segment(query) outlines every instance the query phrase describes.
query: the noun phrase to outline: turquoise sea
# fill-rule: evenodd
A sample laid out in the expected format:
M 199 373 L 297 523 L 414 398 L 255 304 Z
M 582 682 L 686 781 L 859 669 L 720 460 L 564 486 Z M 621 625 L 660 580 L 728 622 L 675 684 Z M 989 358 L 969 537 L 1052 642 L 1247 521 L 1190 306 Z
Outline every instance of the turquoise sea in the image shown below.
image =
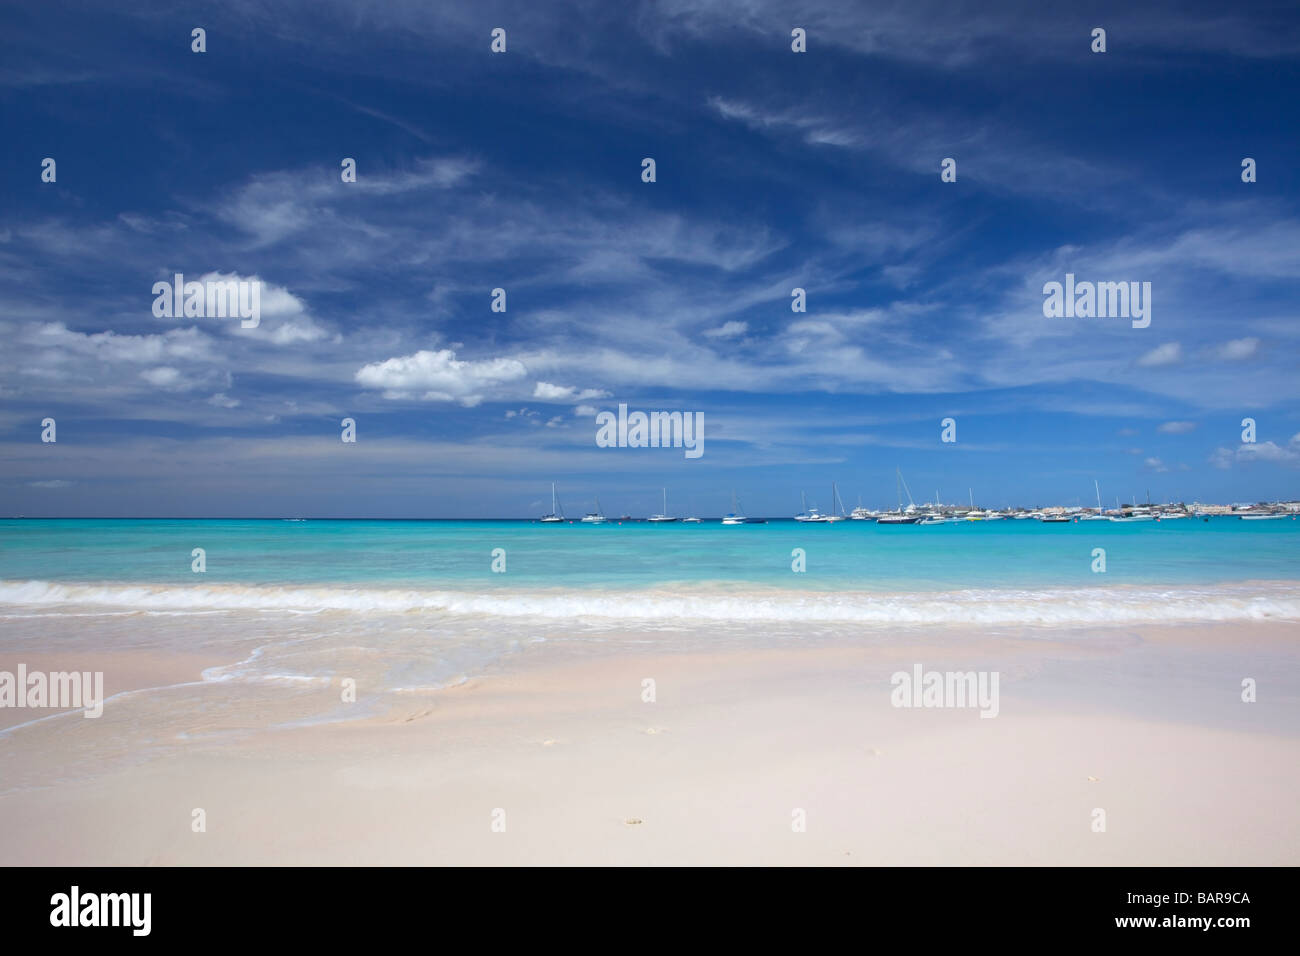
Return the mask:
M 662 617 L 816 619 L 905 622 L 931 607 L 933 622 L 1033 623 L 1035 603 L 1043 623 L 1141 619 L 1139 604 L 1157 621 L 1178 611 L 1164 603 L 1175 591 L 1183 595 L 1182 617 L 1223 619 L 1214 598 L 1254 595 L 1279 599 L 1275 614 L 1287 618 L 1300 576 L 1300 520 L 1252 521 L 1220 517 L 1130 524 L 1091 521 L 1063 524 L 1008 520 L 924 526 L 865 523 L 803 524 L 788 520 L 740 526 L 629 521 L 595 525 L 523 521 L 205 520 L 0 520 L 0 604 L 60 606 L 97 604 L 152 609 L 442 610 L 453 613 L 654 619 Z M 193 571 L 194 549 L 204 549 L 205 571 Z M 1257 603 L 1249 613 L 1272 615 L 1265 605 Z
M 812 590 L 845 589 L 884 592 L 1122 584 L 1197 584 L 1251 580 L 1300 579 L 1300 519 L 1254 522 L 1223 517 L 1129 524 L 1102 522 L 1044 524 L 1032 519 L 921 526 L 891 526 L 865 522 L 808 524 L 776 519 L 764 525 L 722 526 L 716 519 L 699 524 L 611 521 L 606 525 L 544 524 L 533 521 L 195 520 L 29 519 L 0 521 L 0 580 L 163 584 L 328 585 L 344 588 L 396 586 L 434 588 L 641 588 L 716 582 Z M 191 570 L 193 548 L 206 550 L 206 570 L 201 578 Z M 1106 574 L 1092 572 L 1094 547 L 1106 549 Z M 805 550 L 807 572 L 793 573 L 791 551 Z M 492 572 L 492 550 L 505 549 L 505 573 Z
M 1151 523 L 1001 521 L 929 526 L 880 526 L 873 523 L 801 524 L 786 519 L 759 525 L 617 523 L 544 525 L 534 521 L 0 520 L 0 653 L 16 661 L 47 652 L 75 660 L 109 652 L 196 655 L 205 661 L 202 680 L 115 699 L 115 713 L 174 697 L 175 736 L 198 733 L 190 718 L 199 713 L 204 733 L 239 732 L 253 722 L 351 719 L 486 673 L 540 644 L 559 644 L 584 654 L 630 647 L 640 650 L 778 646 L 815 641 L 969 647 L 971 626 L 989 635 L 1106 645 L 1135 641 L 1145 626 L 1300 621 L 1300 522 L 1213 518 Z M 357 704 L 339 702 L 344 677 L 366 690 Z M 194 549 L 204 549 L 205 571 L 193 571 Z

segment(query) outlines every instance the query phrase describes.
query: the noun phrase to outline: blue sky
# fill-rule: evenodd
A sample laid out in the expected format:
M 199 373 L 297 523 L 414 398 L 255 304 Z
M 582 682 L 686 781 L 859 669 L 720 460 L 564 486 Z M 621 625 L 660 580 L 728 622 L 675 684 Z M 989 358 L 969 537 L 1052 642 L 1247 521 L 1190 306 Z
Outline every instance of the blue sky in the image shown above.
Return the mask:
M 55 515 L 472 517 L 530 515 L 549 510 L 549 481 L 558 480 L 567 511 L 652 512 L 666 484 L 673 512 L 722 513 L 734 487 L 750 514 L 792 514 L 802 491 L 825 509 L 834 479 L 848 504 L 893 505 L 897 465 L 917 498 L 987 504 L 1091 503 L 1095 477 L 1105 497 L 1234 501 L 1300 496 L 1300 172 L 1300 12 L 1291 4 L 795 4 L 750 0 L 635 3 L 226 2 L 128 4 L 127 12 L 59 1 L 0 10 L 0 335 L 0 514 Z M 252 276 L 263 282 L 262 322 L 154 317 L 152 284 L 178 273 Z M 622 402 L 635 409 L 704 412 L 706 451 L 597 448 L 594 413 Z M 1069 273 L 1082 280 L 1152 282 L 1152 320 L 1044 317 L 1042 286 Z M 357 420 L 357 444 L 339 441 L 341 418 Z M 791 28 L 806 28 L 808 53 L 790 51 Z M 57 444 L 40 442 L 42 418 L 57 420 Z M 357 183 L 340 182 L 342 158 L 357 159 Z M 1243 446 L 1240 421 L 1257 420 L 1258 442 Z M 207 53 L 190 52 L 192 28 L 207 30 Z M 957 442 L 940 442 L 942 418 L 957 419 Z M 1257 160 L 1258 182 L 1241 182 L 1242 158 Z M 943 158 L 957 159 L 957 182 L 940 182 Z M 494 27 L 506 29 L 507 52 L 489 52 Z M 1089 50 L 1096 26 L 1107 29 L 1107 53 Z M 57 182 L 41 182 L 42 158 L 57 160 Z M 642 158 L 656 159 L 657 182 L 641 182 Z M 807 290 L 807 312 L 790 311 L 793 288 Z M 507 290 L 507 312 L 489 310 L 496 287 Z

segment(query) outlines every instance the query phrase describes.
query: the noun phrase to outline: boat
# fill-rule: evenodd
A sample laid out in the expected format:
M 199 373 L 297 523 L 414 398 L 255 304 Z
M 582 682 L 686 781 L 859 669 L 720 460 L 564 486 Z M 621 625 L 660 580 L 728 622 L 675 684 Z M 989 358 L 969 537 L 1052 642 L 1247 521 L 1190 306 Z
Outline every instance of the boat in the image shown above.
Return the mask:
M 682 519 L 682 523 L 702 523 L 702 519 L 698 517 L 687 517 Z
M 552 512 L 541 517 L 540 521 L 543 523 L 561 523 L 565 520 L 563 514 L 562 509 L 558 504 L 556 493 L 556 485 L 552 481 Z
M 876 513 L 864 507 L 861 503 L 860 497 L 857 505 L 850 514 L 850 519 L 863 521 L 868 520 L 873 520 L 877 517 Z
M 815 506 L 810 510 L 806 503 L 806 495 L 801 490 L 801 511 L 797 514 L 793 516 L 795 521 L 802 522 L 822 522 L 824 518 Z
M 832 487 L 832 508 L 838 507 L 838 512 L 834 512 L 825 516 L 824 521 L 828 523 L 839 522 L 848 520 L 848 516 L 845 511 L 843 504 L 838 493 L 837 485 L 833 482 Z
M 1099 520 L 1109 520 L 1107 515 L 1104 513 L 1104 509 L 1101 502 L 1098 482 L 1094 478 L 1094 484 L 1097 500 L 1097 510 L 1095 514 L 1091 514 L 1083 515 L 1080 520 L 1088 521 Z
M 655 523 L 664 523 L 675 522 L 678 518 L 667 515 L 666 498 L 666 487 L 663 490 L 663 510 L 661 513 L 649 516 L 648 521 Z
M 595 510 L 587 514 L 581 519 L 581 523 L 597 524 L 606 523 L 608 519 L 601 513 L 598 498 L 595 498 Z
M 1286 513 L 1282 512 L 1274 513 L 1251 513 L 1241 513 L 1237 514 L 1238 518 L 1244 520 L 1275 520 L 1289 517 Z
M 942 514 L 926 514 L 916 522 L 919 525 L 937 525 L 950 523 L 950 519 Z
M 721 523 L 724 525 L 741 525 L 747 523 L 747 520 L 740 511 L 734 490 L 731 495 L 732 499 L 732 511 L 723 517 Z
M 1066 514 L 1043 514 L 1037 518 L 1041 523 L 1072 523 L 1073 518 Z
M 917 524 L 920 520 L 920 516 L 916 514 L 916 507 L 909 490 L 907 492 L 909 499 L 908 509 L 904 510 L 901 504 L 902 491 L 907 487 L 901 476 L 901 469 L 896 467 L 896 486 L 898 494 L 898 511 L 884 514 L 877 518 L 877 524 L 891 525 L 900 524 Z

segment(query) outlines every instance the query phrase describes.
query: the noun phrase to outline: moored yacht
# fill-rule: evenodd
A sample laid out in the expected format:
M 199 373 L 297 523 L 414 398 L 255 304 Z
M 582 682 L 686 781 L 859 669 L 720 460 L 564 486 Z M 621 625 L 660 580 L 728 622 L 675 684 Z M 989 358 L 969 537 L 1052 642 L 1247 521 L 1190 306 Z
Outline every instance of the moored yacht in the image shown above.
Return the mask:
M 845 512 L 843 504 L 838 493 L 837 485 L 833 482 L 832 487 L 832 509 L 838 507 L 838 512 L 834 511 L 824 517 L 824 521 L 828 523 L 839 522 L 847 520 L 848 516 Z
M 901 475 L 901 469 L 896 467 L 896 483 L 898 495 L 898 508 L 896 512 L 882 514 L 877 519 L 876 523 L 886 525 L 909 524 L 917 524 L 920 519 L 909 489 L 907 493 L 909 500 L 909 507 L 905 510 L 902 505 L 901 499 L 903 491 L 907 486 Z
M 1093 520 L 1108 520 L 1108 517 L 1105 513 L 1101 502 L 1098 482 L 1094 478 L 1094 484 L 1097 500 L 1097 509 L 1095 513 L 1083 515 L 1080 520 L 1088 521 Z
M 541 517 L 540 521 L 543 523 L 561 523 L 565 520 L 563 515 L 562 508 L 558 505 L 556 493 L 556 485 L 552 481 L 552 512 Z
M 851 520 L 858 520 L 862 521 L 869 520 L 873 520 L 878 514 L 866 508 L 861 504 L 861 500 L 859 497 L 858 505 L 854 508 L 850 514 Z
M 738 505 L 736 496 L 733 490 L 731 497 L 732 499 L 732 511 L 723 516 L 721 523 L 724 525 L 740 525 L 744 524 L 748 521 L 741 512 Z
M 675 522 L 678 518 L 667 515 L 666 498 L 666 488 L 663 489 L 663 512 L 649 517 L 648 521 L 656 523 L 662 523 Z
M 809 509 L 806 503 L 806 498 L 805 493 L 801 491 L 801 511 L 797 514 L 793 516 L 794 520 L 800 522 L 819 522 L 825 520 L 816 507 Z
M 598 499 L 598 496 L 595 500 L 595 510 L 587 514 L 581 519 L 581 523 L 597 524 L 606 523 L 608 519 L 601 512 Z

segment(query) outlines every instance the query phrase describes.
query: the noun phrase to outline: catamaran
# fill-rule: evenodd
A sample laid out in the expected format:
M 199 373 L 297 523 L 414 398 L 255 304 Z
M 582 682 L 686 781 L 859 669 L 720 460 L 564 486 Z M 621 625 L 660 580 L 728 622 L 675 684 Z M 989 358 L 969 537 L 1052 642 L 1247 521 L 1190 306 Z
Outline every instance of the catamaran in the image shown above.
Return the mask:
M 543 523 L 561 523 L 565 520 L 563 515 L 562 508 L 558 505 L 556 493 L 556 487 L 555 482 L 552 482 L 552 512 L 541 517 L 540 521 Z
M 581 523 L 599 524 L 604 523 L 608 520 L 601 512 L 599 504 L 598 497 L 595 497 L 595 510 L 587 514 L 581 519 Z
M 667 515 L 666 498 L 666 486 L 663 490 L 663 510 L 661 513 L 649 516 L 648 521 L 656 523 L 662 523 L 675 522 L 678 518 Z

